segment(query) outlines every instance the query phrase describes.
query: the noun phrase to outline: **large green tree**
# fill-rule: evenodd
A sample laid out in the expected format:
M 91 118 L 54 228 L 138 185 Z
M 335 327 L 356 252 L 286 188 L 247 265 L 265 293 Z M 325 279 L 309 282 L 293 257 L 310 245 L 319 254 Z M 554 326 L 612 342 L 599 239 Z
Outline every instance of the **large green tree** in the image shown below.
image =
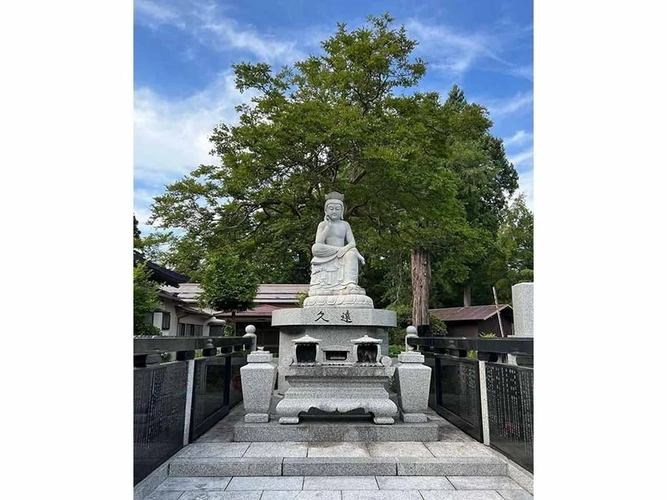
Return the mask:
M 193 275 L 206 266 L 208 251 L 232 244 L 237 254 L 253 261 L 266 282 L 309 282 L 310 249 L 318 222 L 322 219 L 324 195 L 332 189 L 346 194 L 346 217 L 351 221 L 359 247 L 367 258 L 360 284 L 379 295 L 379 306 L 405 298 L 405 273 L 412 278 L 413 322 L 427 324 L 432 256 L 437 260 L 444 276 L 463 284 L 469 277 L 470 267 L 484 258 L 486 241 L 493 239 L 493 224 L 486 223 L 488 209 L 504 203 L 504 190 L 512 190 L 512 168 L 505 159 L 501 141 L 490 136 L 491 123 L 483 106 L 469 104 L 456 86 L 444 102 L 438 93 L 411 92 L 427 69 L 425 62 L 411 55 L 417 42 L 408 38 L 403 27 L 396 28 L 387 14 L 351 32 L 341 23 L 334 35 L 322 43 L 323 52 L 275 72 L 266 63 L 234 65 L 237 89 L 253 93 L 252 103 L 238 107 L 238 125 L 221 124 L 212 131 L 213 154 L 220 159 L 220 165 L 203 165 L 170 187 L 153 204 L 153 219 L 165 227 L 183 230 L 174 247 L 186 259 L 172 257 L 176 270 Z
M 259 280 L 256 271 L 250 262 L 228 251 L 218 251 L 209 253 L 207 264 L 201 274 L 202 293 L 199 299 L 202 305 L 210 307 L 216 311 L 231 312 L 232 316 L 232 331 L 235 331 L 235 314 L 251 308 L 259 286 Z
M 134 314 L 134 335 L 160 335 L 161 331 L 146 319 L 147 315 L 155 311 L 159 306 L 159 289 L 157 284 L 151 280 L 151 270 L 147 268 L 145 263 L 139 262 L 134 265 L 133 278 L 134 283 L 133 290 Z

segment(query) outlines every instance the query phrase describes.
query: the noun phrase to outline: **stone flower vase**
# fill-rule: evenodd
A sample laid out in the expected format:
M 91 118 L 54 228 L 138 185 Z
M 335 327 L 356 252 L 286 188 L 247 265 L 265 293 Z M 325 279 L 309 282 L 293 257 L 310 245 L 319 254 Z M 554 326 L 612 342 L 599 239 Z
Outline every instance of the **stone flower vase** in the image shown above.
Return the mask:
M 401 417 L 404 422 L 415 423 L 423 423 L 427 422 L 426 412 L 428 407 L 428 401 L 431 376 L 431 368 L 423 364 L 425 357 L 417 352 L 405 352 L 398 355 L 399 364 L 395 371 L 397 381 L 396 385 L 399 393 L 399 404 Z
M 267 351 L 263 351 L 263 347 L 258 347 L 258 350 L 253 352 L 247 356 L 248 363 L 240 369 L 242 386 L 244 408 L 246 413 L 244 419 L 248 423 L 260 423 L 269 421 L 269 410 L 273 391 L 275 384 L 277 373 L 277 367 L 271 364 L 272 354 Z

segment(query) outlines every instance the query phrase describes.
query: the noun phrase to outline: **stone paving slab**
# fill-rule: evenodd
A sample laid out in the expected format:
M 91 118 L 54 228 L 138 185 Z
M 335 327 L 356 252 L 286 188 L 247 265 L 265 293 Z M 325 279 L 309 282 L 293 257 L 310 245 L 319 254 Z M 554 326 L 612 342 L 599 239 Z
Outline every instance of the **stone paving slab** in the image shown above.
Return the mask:
M 488 448 L 488 447 L 480 443 L 446 442 L 425 442 L 424 444 L 435 457 L 493 457 L 494 455 Z
M 173 457 L 178 458 L 197 458 L 230 457 L 242 457 L 251 445 L 250 442 L 239 443 L 225 442 L 204 443 L 194 442 L 182 449 Z
M 402 490 L 404 491 L 392 490 L 384 490 L 372 491 L 364 490 L 356 491 L 342 491 L 342 500 L 423 500 L 423 498 L 418 491 Z
M 167 477 L 156 489 L 156 491 L 176 491 L 199 490 L 225 490 L 232 478 L 230 477 Z
M 147 497 L 146 496 L 145 500 L 177 500 L 183 495 L 184 491 L 160 491 L 156 490 Z
M 246 457 L 306 457 L 309 448 L 308 443 L 300 442 L 284 442 L 280 443 L 274 442 L 255 442 L 250 445 L 243 456 Z
M 361 442 L 313 442 L 308 444 L 308 457 L 370 457 L 370 455 L 367 443 Z
M 504 500 L 529 500 L 533 499 L 533 495 L 528 492 L 524 490 L 507 490 L 501 489 L 497 490 Z
M 419 442 L 372 442 L 367 444 L 370 456 L 375 457 L 428 457 L 433 458 L 433 454 L 429 450 L 423 443 Z
M 305 476 L 302 490 L 378 490 L 378 484 L 374 476 L 341 477 L 331 476 Z
M 457 490 L 484 489 L 490 489 L 497 490 L 501 489 L 505 490 L 514 489 L 523 489 L 516 481 L 506 476 L 485 477 L 473 476 L 448 476 L 448 478 Z
M 264 491 L 260 500 L 341 500 L 341 491 Z
M 465 457 L 443 458 L 399 457 L 397 460 L 397 476 L 404 476 L 503 476 L 507 475 L 507 464 L 501 460 L 494 457 Z
M 503 500 L 503 497 L 497 492 L 493 490 L 477 490 L 455 491 L 420 490 L 423 500 Z
M 450 483 L 446 477 L 438 476 L 377 476 L 376 479 L 380 490 L 453 490 L 454 486 Z
M 308 457 L 306 458 L 285 458 L 283 461 L 283 475 L 288 476 L 296 475 L 299 476 L 361 476 L 396 475 L 396 462 L 394 458 L 384 457 Z
M 232 442 L 234 435 L 233 428 L 223 427 L 215 427 L 215 426 L 195 441 L 198 443 L 221 442 Z
M 278 457 L 247 457 L 237 458 L 221 457 L 219 458 L 184 458 L 174 459 L 170 462 L 169 471 L 170 476 L 190 476 L 195 477 L 200 476 L 281 476 L 282 472 L 282 458 Z
M 262 491 L 236 491 L 232 492 L 224 491 L 189 491 L 184 493 L 178 500 L 260 500 Z
M 280 477 L 233 477 L 225 491 L 252 490 L 295 490 L 299 491 L 303 489 L 304 481 L 304 477 Z

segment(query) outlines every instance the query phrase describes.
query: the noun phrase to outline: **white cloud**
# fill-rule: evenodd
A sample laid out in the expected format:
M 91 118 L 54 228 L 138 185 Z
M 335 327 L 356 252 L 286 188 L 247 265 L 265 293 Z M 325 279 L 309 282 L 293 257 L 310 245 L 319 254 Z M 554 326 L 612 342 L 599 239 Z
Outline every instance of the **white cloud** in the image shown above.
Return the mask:
M 507 158 L 514 166 L 518 170 L 526 170 L 524 169 L 520 169 L 521 166 L 529 166 L 532 170 L 533 152 L 533 147 L 531 146 L 530 148 L 522 151 Z
M 504 139 L 503 140 L 505 147 L 516 146 L 520 146 L 530 141 L 532 141 L 533 135 L 532 133 L 529 133 L 524 130 L 518 130 L 512 137 Z
M 232 124 L 238 122 L 235 106 L 244 102 L 249 102 L 252 96 L 251 92 L 240 93 L 234 86 L 234 75 L 230 72 L 226 72 L 204 90 L 181 100 L 169 101 L 146 87 L 135 90 L 134 141 L 134 150 L 135 180 L 143 186 L 135 190 L 135 211 L 140 222 L 144 223 L 147 217 L 140 219 L 138 215 L 148 213 L 150 204 L 154 196 L 163 192 L 164 186 L 177 180 L 201 164 L 216 164 L 218 160 L 208 154 L 212 147 L 208 139 L 216 125 L 223 123 Z
M 409 35 L 419 41 L 418 51 L 424 51 L 430 54 L 429 60 L 434 61 L 430 66 L 460 74 L 469 69 L 474 61 L 481 57 L 488 57 L 498 61 L 502 61 L 491 48 L 494 44 L 494 38 L 491 34 L 479 33 L 462 33 L 456 32 L 451 28 L 444 25 L 429 25 L 411 18 L 405 25 Z
M 514 199 L 519 193 L 523 193 L 525 196 L 526 206 L 534 213 L 534 200 L 533 177 L 533 169 L 519 173 L 519 188 L 513 197 Z
M 283 63 L 292 63 L 305 55 L 296 48 L 296 40 L 281 40 L 266 34 L 260 34 L 250 26 L 245 27 L 223 13 L 224 8 L 210 1 L 188 0 L 179 0 L 166 7 L 163 2 L 148 0 L 135 0 L 135 22 L 155 29 L 162 25 L 172 26 L 195 38 L 198 42 L 214 50 L 225 51 L 236 49 L 247 51 L 261 60 Z
M 443 24 L 432 24 L 415 19 L 409 19 L 405 24 L 409 36 L 419 41 L 416 52 L 426 54 L 426 59 L 430 62 L 429 67 L 459 76 L 463 74 L 484 59 L 496 62 L 494 71 L 499 70 L 508 74 L 532 80 L 532 65 L 519 64 L 506 60 L 503 54 L 518 39 L 526 36 L 526 30 L 512 25 L 505 25 L 501 23 L 495 27 L 471 32 L 465 32 Z
M 510 98 L 500 99 L 481 99 L 477 101 L 481 103 L 486 102 L 485 107 L 486 105 L 492 119 L 525 111 L 529 109 L 532 110 L 533 100 L 533 91 L 521 92 Z

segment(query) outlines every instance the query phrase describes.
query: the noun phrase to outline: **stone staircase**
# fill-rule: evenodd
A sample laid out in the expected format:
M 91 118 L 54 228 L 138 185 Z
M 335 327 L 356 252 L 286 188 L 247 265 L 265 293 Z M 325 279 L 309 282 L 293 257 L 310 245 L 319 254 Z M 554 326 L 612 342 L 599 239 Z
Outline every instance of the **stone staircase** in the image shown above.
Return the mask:
M 184 477 L 251 476 L 422 476 L 446 475 L 467 476 L 508 476 L 508 459 L 475 440 L 430 410 L 427 424 L 409 424 L 399 421 L 393 425 L 376 425 L 364 420 L 333 423 L 331 419 L 323 418 L 304 419 L 300 425 L 280 425 L 273 415 L 269 423 L 243 423 L 243 408 L 240 404 L 226 417 L 195 442 L 184 448 L 168 462 L 168 476 Z
M 279 498 L 302 500 L 360 500 L 414 499 L 471 498 L 523 500 L 532 498 L 533 486 L 532 475 L 514 464 L 501 454 L 478 442 L 429 409 L 426 424 L 409 424 L 399 421 L 390 426 L 372 424 L 365 419 L 350 417 L 343 423 L 324 418 L 304 418 L 299 425 L 278 425 L 277 416 L 272 413 L 270 423 L 244 423 L 243 408 L 240 404 L 227 416 L 196 441 L 184 448 L 135 487 L 134 500 L 220 500 L 224 498 L 252 499 Z M 415 440 L 414 436 L 428 437 L 424 440 Z

